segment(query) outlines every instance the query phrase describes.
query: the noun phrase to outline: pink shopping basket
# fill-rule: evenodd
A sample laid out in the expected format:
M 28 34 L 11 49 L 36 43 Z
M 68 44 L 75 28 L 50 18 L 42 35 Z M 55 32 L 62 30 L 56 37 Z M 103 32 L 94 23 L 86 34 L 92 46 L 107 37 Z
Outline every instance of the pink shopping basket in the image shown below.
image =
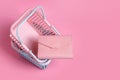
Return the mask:
M 45 69 L 47 66 L 51 61 L 50 59 L 38 59 L 36 56 L 38 48 L 38 39 L 40 35 L 60 35 L 58 31 L 51 25 L 50 25 L 46 19 L 45 15 L 44 14 L 43 8 L 40 6 L 37 7 L 33 9 L 29 9 L 14 23 L 11 27 L 10 33 L 11 43 L 12 47 L 22 56 L 26 59 L 31 62 L 35 65 L 41 69 Z

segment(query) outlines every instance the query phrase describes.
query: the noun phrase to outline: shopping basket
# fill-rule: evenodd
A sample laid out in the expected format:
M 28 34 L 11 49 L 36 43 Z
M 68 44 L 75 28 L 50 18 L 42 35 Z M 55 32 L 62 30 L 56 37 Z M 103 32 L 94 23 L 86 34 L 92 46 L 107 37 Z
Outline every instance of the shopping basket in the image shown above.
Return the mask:
M 10 33 L 11 43 L 12 46 L 14 50 L 15 50 L 23 57 L 41 69 L 45 69 L 51 61 L 51 59 L 40 59 L 36 56 L 38 48 L 38 42 L 39 36 L 43 36 L 46 35 L 44 36 L 51 35 L 60 35 L 60 33 L 56 30 L 54 26 L 50 24 L 49 23 L 46 19 L 43 9 L 41 6 L 39 6 L 33 9 L 29 9 L 26 11 L 25 12 L 11 27 Z

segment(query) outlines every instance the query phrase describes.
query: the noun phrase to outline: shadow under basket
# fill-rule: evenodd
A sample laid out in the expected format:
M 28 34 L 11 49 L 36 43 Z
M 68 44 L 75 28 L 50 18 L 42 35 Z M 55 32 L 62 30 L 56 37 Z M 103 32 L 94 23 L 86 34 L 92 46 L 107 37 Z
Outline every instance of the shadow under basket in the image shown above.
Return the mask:
M 59 35 L 59 34 L 53 26 L 49 24 L 47 20 L 45 18 L 42 7 L 39 6 L 34 9 L 29 9 L 14 23 L 11 27 L 10 34 L 11 40 L 11 44 L 13 48 L 14 49 L 22 56 L 26 59 L 31 62 L 35 65 L 41 69 L 45 69 L 47 66 L 51 61 L 50 59 L 38 59 L 36 55 L 38 54 L 38 42 L 39 36 L 44 35 L 44 36 L 51 35 Z M 40 9 L 41 11 L 41 12 L 39 11 Z M 42 11 L 42 15 L 41 13 Z

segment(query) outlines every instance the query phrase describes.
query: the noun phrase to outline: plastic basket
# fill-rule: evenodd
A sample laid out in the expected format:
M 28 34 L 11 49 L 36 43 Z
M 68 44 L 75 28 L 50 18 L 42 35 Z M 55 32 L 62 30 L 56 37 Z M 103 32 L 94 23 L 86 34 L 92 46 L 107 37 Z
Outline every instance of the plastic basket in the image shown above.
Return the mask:
M 45 17 L 44 12 L 41 6 L 39 6 L 33 9 L 29 9 L 26 11 L 25 12 L 11 27 L 10 34 L 11 40 L 11 44 L 13 48 L 14 49 L 22 56 L 26 59 L 31 62 L 35 65 L 41 69 L 45 69 L 51 61 L 51 59 L 39 59 L 36 57 L 38 45 L 37 44 L 38 40 L 40 35 L 46 35 L 44 36 L 51 35 L 60 35 L 60 34 L 53 26 L 49 24 Z

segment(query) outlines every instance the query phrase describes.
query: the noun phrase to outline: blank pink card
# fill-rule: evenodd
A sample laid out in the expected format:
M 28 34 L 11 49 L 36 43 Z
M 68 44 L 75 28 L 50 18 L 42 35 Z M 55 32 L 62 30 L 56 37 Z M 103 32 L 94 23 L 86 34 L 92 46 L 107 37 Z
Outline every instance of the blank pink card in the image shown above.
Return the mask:
M 71 36 L 41 36 L 39 37 L 38 46 L 38 58 L 43 58 L 41 59 L 48 58 L 72 58 L 73 57 L 72 50 L 72 41 Z

